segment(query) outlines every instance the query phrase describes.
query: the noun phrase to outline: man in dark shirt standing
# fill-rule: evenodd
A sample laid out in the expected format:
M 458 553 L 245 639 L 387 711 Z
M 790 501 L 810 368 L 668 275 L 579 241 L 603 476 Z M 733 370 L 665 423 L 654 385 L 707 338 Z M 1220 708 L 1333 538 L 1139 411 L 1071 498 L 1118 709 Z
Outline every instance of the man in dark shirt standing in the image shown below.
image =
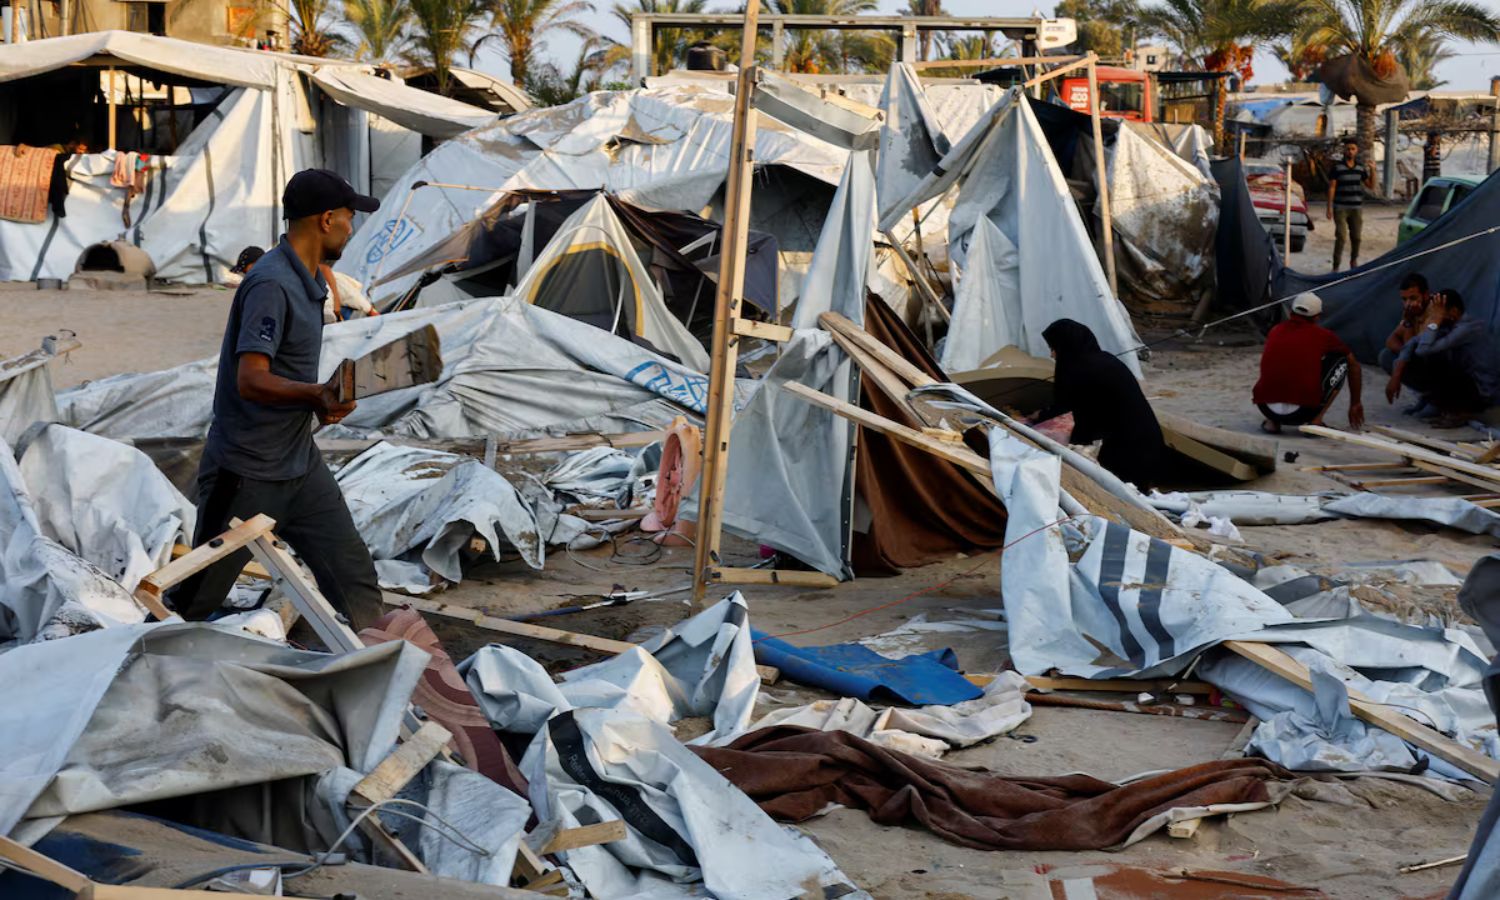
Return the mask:
M 1344 143 L 1342 158 L 1334 163 L 1329 174 L 1327 218 L 1335 222 L 1335 242 L 1333 260 L 1333 271 L 1338 271 L 1343 257 L 1343 250 L 1347 239 L 1350 249 L 1350 269 L 1358 266 L 1362 227 L 1362 209 L 1365 187 L 1374 188 L 1374 167 L 1358 158 L 1358 144 L 1351 140 Z
M 353 411 L 355 403 L 340 403 L 332 387 L 318 382 L 326 286 L 318 266 L 337 260 L 353 232 L 353 213 L 376 211 L 378 200 L 358 194 L 344 179 L 331 171 L 312 169 L 295 174 L 282 195 L 288 230 L 276 247 L 260 258 L 235 292 L 219 360 L 212 419 L 199 470 L 196 545 L 223 533 L 232 517 L 247 519 L 263 512 L 276 520 L 276 531 L 312 570 L 322 594 L 359 629 L 380 617 L 381 601 L 375 569 L 338 486 L 312 440 L 313 415 L 325 424 L 337 422 Z M 204 619 L 216 612 L 251 554 L 244 550 L 183 583 L 170 598 L 176 610 L 188 619 Z

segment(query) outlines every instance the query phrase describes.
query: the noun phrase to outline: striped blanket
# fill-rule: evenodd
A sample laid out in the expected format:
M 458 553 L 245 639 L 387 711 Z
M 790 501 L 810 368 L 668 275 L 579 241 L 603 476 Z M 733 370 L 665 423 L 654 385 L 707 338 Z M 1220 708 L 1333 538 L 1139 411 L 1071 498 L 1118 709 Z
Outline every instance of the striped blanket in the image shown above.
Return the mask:
M 46 220 L 48 194 L 54 161 L 58 153 L 56 149 L 24 146 L 0 145 L 0 219 L 29 223 L 40 223 Z

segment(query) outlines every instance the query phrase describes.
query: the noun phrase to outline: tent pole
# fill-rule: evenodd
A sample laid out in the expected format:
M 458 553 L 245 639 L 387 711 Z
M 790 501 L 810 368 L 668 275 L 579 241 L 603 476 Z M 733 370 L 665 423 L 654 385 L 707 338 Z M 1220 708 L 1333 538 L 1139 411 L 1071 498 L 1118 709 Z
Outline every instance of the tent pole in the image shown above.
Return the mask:
M 1097 187 L 1102 222 L 1105 266 L 1112 296 L 1118 300 L 1119 295 L 1115 260 L 1111 208 L 1102 136 L 1097 73 L 1097 55 L 1090 50 L 1087 61 L 1090 110 L 1093 137 Z
M 1283 261 L 1290 261 L 1291 243 L 1292 223 L 1290 218 L 1292 195 L 1292 163 L 1289 157 L 1285 160 L 1284 169 L 1284 182 L 1283 255 Z
M 706 589 L 720 560 L 719 555 L 733 401 L 738 339 L 733 330 L 738 319 L 743 285 L 753 167 L 752 154 L 757 124 L 750 110 L 756 79 L 755 57 L 759 3 L 748 3 L 745 10 L 726 192 L 725 215 L 722 233 L 720 272 L 716 290 L 700 487 L 699 521 L 696 534 L 692 609 L 696 612 L 703 609 Z
M 112 151 L 117 148 L 117 113 L 116 86 L 117 70 L 111 66 L 108 70 L 109 95 L 108 100 L 108 148 Z

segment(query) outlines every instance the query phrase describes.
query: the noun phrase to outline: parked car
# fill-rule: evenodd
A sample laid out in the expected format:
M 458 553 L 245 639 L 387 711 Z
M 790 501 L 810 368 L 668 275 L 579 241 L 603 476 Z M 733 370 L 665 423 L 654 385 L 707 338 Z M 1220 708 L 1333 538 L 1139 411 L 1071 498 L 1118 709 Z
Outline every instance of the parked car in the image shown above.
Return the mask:
M 1245 169 L 1248 186 L 1258 219 L 1266 230 L 1276 241 L 1278 247 L 1283 246 L 1285 225 L 1285 171 L 1282 165 L 1272 161 L 1260 160 L 1245 160 Z M 1303 188 L 1294 179 L 1292 183 L 1291 214 L 1291 250 L 1299 253 L 1304 247 L 1307 234 L 1315 228 L 1308 212 Z
M 1404 242 L 1422 231 L 1431 223 L 1465 198 L 1480 183 L 1480 179 L 1458 176 L 1440 176 L 1429 179 L 1412 200 L 1401 220 L 1398 229 L 1398 243 Z

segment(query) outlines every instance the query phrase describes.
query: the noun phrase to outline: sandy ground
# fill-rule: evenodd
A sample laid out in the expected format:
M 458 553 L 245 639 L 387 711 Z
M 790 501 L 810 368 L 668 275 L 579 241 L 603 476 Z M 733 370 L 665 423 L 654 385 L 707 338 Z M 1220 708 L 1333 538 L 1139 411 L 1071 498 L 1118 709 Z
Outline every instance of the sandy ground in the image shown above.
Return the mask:
M 1310 782 L 1278 808 L 1211 821 L 1190 841 L 1156 835 L 1120 853 L 981 852 L 955 847 L 919 830 L 874 826 L 863 813 L 841 810 L 802 826 L 862 886 L 879 898 L 943 898 L 1052 897 L 1036 881 L 1115 865 L 1270 875 L 1342 898 L 1441 897 L 1456 871 L 1451 868 L 1399 876 L 1398 866 L 1464 852 L 1488 792 L 1452 803 L 1416 787 L 1361 777 L 1342 783 Z M 75 331 L 85 346 L 53 367 L 58 387 L 119 372 L 162 368 L 216 353 L 229 294 L 215 289 L 146 294 L 37 291 L 28 285 L 0 289 L 0 354 L 31 350 L 43 334 L 65 328 Z M 1240 725 L 1122 713 L 1039 707 L 1016 735 L 949 755 L 952 762 L 1015 774 L 1052 775 L 1082 770 L 1108 779 L 1216 759 L 1235 741 Z M 933 619 L 973 619 L 999 607 L 998 555 L 987 554 L 817 592 L 775 587 L 745 589 L 756 626 L 772 632 L 804 631 L 793 642 L 828 643 L 880 634 L 924 612 Z M 620 586 L 665 592 L 688 584 L 691 549 L 670 549 L 649 565 L 630 564 L 645 548 L 625 535 L 615 550 L 549 554 L 546 570 L 532 571 L 516 560 L 479 564 L 441 599 L 502 614 L 564 607 Z M 1258 338 L 1243 332 L 1212 333 L 1204 343 L 1166 345 L 1155 353 L 1147 369 L 1148 392 L 1166 408 L 1214 425 L 1254 433 L 1259 419 L 1248 399 L 1258 360 Z M 1244 530 L 1247 545 L 1324 572 L 1343 562 L 1419 558 L 1440 559 L 1460 575 L 1495 542 L 1423 527 L 1363 521 Z M 615 638 L 638 636 L 683 617 L 686 593 L 675 592 L 658 601 L 548 619 L 548 625 Z M 1286 436 L 1281 449 L 1299 456 L 1253 487 L 1286 492 L 1338 489 L 1336 482 L 1304 466 L 1374 459 L 1370 453 L 1329 441 Z M 968 671 L 995 671 L 1008 661 L 1002 632 L 978 631 L 944 636 Z M 1377 394 L 1381 379 L 1367 372 L 1365 402 L 1370 421 L 1411 426 Z M 487 634 L 456 624 L 438 628 L 453 655 L 460 658 L 488 640 Z M 805 702 L 820 693 L 783 682 L 763 691 L 763 708 Z M 556 669 L 588 659 L 567 647 L 519 643 Z M 730 564 L 753 562 L 755 548 L 731 541 L 725 549 Z M 1330 415 L 1330 424 L 1343 424 L 1345 400 Z M 1193 896 L 1229 896 L 1223 889 Z
M 1319 198 L 1309 208 L 1314 227 L 1301 252 L 1292 252 L 1288 264 L 1291 268 L 1309 274 L 1323 273 L 1331 270 L 1335 233 L 1334 222 L 1326 217 L 1325 203 Z M 1368 262 L 1387 252 L 1395 246 L 1399 221 L 1405 209 L 1404 205 L 1386 204 L 1369 199 L 1364 208 L 1360 260 Z M 1348 247 L 1342 265 L 1348 267 Z

